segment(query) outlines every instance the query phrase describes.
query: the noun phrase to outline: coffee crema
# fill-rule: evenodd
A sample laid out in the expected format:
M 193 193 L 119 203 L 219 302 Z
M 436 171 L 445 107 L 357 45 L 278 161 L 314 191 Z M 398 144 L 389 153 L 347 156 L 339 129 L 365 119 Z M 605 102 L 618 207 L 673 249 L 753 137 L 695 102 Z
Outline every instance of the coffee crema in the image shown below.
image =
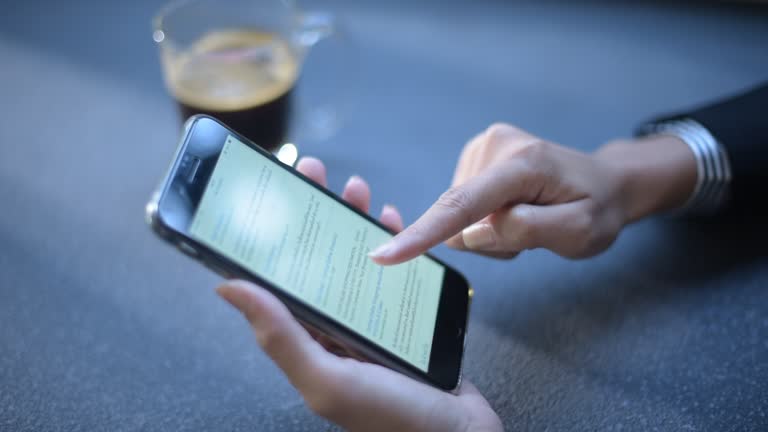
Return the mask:
M 171 58 L 166 59 L 167 85 L 178 103 L 181 116 L 185 119 L 192 115 L 202 113 L 215 117 L 264 148 L 271 150 L 283 144 L 291 124 L 292 94 L 298 72 L 298 61 L 289 43 L 277 35 L 262 30 L 215 30 L 206 34 L 193 43 L 185 52 L 177 53 Z

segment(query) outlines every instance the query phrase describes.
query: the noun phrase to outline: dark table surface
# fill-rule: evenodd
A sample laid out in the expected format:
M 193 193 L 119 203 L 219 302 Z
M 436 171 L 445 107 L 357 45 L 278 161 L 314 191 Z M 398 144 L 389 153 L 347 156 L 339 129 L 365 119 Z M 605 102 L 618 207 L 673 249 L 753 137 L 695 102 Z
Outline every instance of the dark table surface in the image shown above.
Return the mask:
M 217 277 L 156 239 L 143 222 L 143 206 L 170 159 L 179 127 L 173 105 L 164 91 L 148 22 L 160 3 L 148 1 L 35 1 L 4 3 L 0 17 L 0 430 L 321 430 L 331 427 L 304 408 L 301 398 L 255 345 L 247 325 L 213 293 Z M 338 190 L 350 174 L 366 175 L 374 192 L 374 208 L 392 201 L 413 221 L 447 185 L 463 142 L 495 120 L 515 123 L 547 138 L 587 151 L 628 132 L 642 119 L 744 88 L 768 77 L 768 12 L 758 7 L 624 2 L 485 2 L 347 2 L 328 5 L 345 20 L 358 49 L 362 71 L 355 91 L 358 105 L 334 141 L 301 148 L 327 161 L 332 189 Z M 628 228 L 609 252 L 588 261 L 567 261 L 545 251 L 529 252 L 508 263 L 438 249 L 436 253 L 466 273 L 477 290 L 468 345 L 466 375 L 477 384 L 511 430 L 768 430 L 768 263 L 764 217 L 725 223 L 653 219 Z M 323 83 L 333 70 L 319 61 L 312 79 Z

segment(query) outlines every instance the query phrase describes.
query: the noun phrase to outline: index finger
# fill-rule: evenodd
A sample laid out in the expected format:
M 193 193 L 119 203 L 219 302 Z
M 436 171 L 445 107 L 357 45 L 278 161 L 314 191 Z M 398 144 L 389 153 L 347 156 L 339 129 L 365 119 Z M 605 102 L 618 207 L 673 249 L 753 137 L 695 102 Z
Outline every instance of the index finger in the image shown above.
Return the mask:
M 397 264 L 419 256 L 433 247 L 457 234 L 467 227 L 509 203 L 533 199 L 538 193 L 531 170 L 526 164 L 516 161 L 493 168 L 469 180 L 465 183 L 448 189 L 419 219 L 389 241 L 369 254 L 376 263 L 384 265 Z

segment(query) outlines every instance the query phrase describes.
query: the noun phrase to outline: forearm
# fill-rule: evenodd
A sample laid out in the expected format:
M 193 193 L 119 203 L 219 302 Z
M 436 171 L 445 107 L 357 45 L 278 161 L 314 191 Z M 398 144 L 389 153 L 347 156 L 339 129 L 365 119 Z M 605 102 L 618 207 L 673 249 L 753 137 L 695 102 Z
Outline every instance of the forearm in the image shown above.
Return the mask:
M 669 135 L 655 135 L 632 141 L 625 141 L 610 143 L 602 147 L 595 153 L 595 157 L 603 161 L 614 169 L 620 192 L 617 198 L 624 214 L 625 223 L 630 223 L 651 215 L 683 206 L 692 195 L 697 181 L 697 165 L 695 157 L 689 146 L 679 138 Z

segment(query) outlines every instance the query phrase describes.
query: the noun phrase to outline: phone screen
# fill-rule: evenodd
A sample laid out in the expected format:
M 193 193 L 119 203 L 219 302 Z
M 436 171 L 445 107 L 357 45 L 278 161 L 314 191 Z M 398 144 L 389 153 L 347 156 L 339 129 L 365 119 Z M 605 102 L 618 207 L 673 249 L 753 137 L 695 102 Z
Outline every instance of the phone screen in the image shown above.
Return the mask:
M 425 372 L 428 368 L 445 268 L 427 256 L 422 256 L 400 265 L 381 267 L 368 258 L 367 253 L 393 236 L 389 232 L 367 220 L 229 134 L 188 229 L 191 236 L 386 350 Z

